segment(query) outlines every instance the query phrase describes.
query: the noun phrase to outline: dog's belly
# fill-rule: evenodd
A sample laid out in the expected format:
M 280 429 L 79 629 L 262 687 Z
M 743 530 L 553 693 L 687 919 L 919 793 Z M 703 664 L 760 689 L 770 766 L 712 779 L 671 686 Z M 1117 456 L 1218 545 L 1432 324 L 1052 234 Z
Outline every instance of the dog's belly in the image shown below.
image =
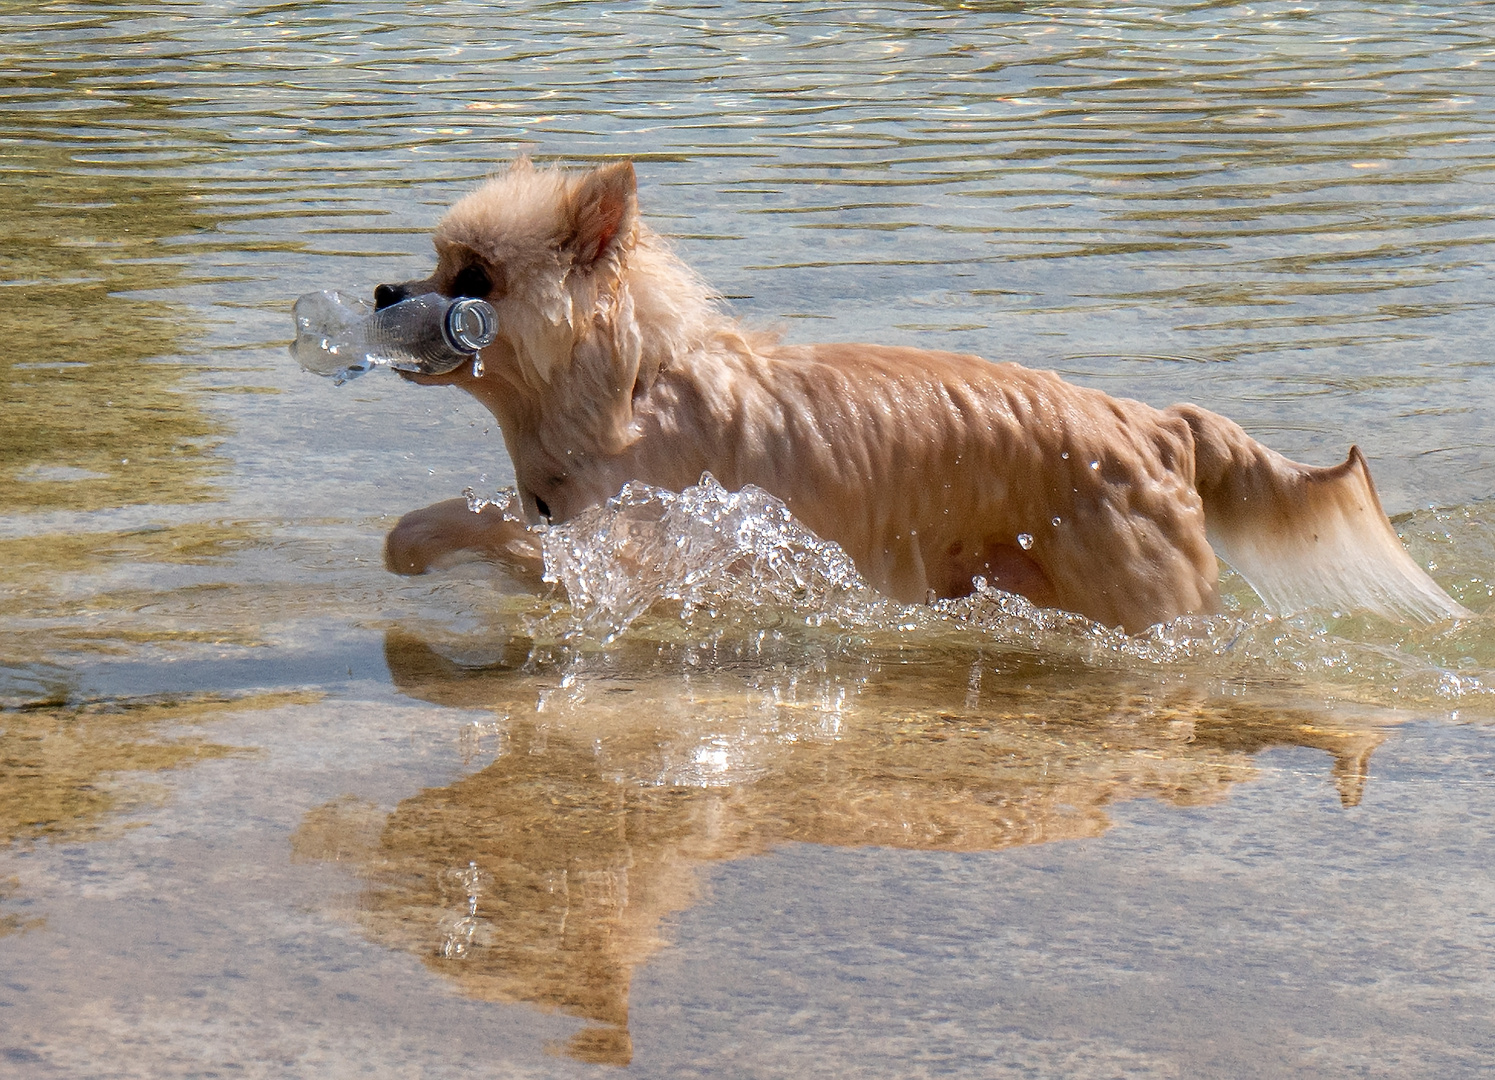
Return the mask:
M 1058 594 L 1043 567 L 1016 545 L 989 538 L 978 545 L 958 540 L 951 542 L 937 560 L 925 562 L 926 579 L 937 598 L 959 598 L 974 592 L 974 580 L 978 577 L 984 578 L 988 584 L 1009 592 L 1021 595 L 1039 606 L 1055 606 Z
M 996 588 L 1022 596 L 1041 607 L 1062 608 L 1132 632 L 1185 613 L 1211 612 L 1217 608 L 1214 556 L 1204 544 L 1201 524 L 1185 505 L 1163 507 L 1159 513 L 1081 515 L 1075 525 L 1029 533 L 995 515 L 982 526 L 967 517 L 968 530 L 944 529 L 925 519 L 922 528 L 905 528 L 868 547 L 857 529 L 822 521 L 816 531 L 843 544 L 874 588 L 908 604 L 972 594 L 978 576 Z

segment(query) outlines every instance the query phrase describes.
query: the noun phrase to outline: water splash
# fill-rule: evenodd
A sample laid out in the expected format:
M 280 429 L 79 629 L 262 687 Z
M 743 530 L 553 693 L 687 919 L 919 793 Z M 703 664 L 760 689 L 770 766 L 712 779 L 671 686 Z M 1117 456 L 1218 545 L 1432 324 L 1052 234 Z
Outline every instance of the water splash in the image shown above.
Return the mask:
M 840 546 L 824 541 L 795 522 L 782 502 L 753 486 L 731 493 L 707 473 L 698 484 L 677 494 L 632 481 L 614 498 L 544 533 L 545 579 L 563 587 L 570 604 L 571 631 L 610 642 L 647 611 L 662 603 L 678 604 L 684 621 L 702 613 L 713 618 L 762 607 L 793 613 L 812 625 L 892 622 L 902 607 L 871 590 Z
M 676 493 L 632 482 L 616 497 L 561 525 L 541 529 L 547 580 L 559 587 L 553 603 L 526 616 L 526 629 L 533 639 L 567 648 L 607 646 L 626 633 L 663 636 L 692 641 L 722 641 L 797 628 L 807 648 L 844 649 L 848 641 L 936 651 L 952 637 L 968 648 L 973 640 L 1041 665 L 1162 674 L 1215 682 L 1308 685 L 1330 697 L 1401 707 L 1468 705 L 1495 708 L 1495 639 L 1482 619 L 1412 628 L 1369 617 L 1319 612 L 1279 618 L 1261 607 L 1244 583 L 1227 571 L 1222 583 L 1233 611 L 1221 615 L 1185 616 L 1132 636 L 1072 613 L 1040 607 L 978 579 L 972 596 L 922 605 L 900 605 L 871 589 L 842 549 L 799 526 L 782 502 L 753 486 L 732 493 L 707 474 L 698 485 Z M 1495 531 L 1474 511 L 1422 515 L 1404 527 L 1414 555 L 1429 563 L 1424 549 L 1436 548 L 1437 562 L 1464 575 L 1448 584 L 1461 601 L 1479 609 L 1493 589 L 1470 564 L 1495 562 Z M 518 500 L 509 492 L 484 500 L 468 491 L 469 503 L 513 512 Z
M 479 924 L 477 912 L 482 880 L 482 874 L 476 863 L 470 861 L 466 869 L 450 871 L 451 876 L 457 879 L 465 896 L 465 911 L 451 922 L 437 951 L 438 955 L 446 959 L 465 959 L 471 950 Z
M 517 492 L 512 489 L 506 489 L 498 492 L 491 498 L 478 495 L 475 489 L 470 486 L 462 491 L 469 510 L 474 513 L 479 513 L 486 507 L 493 507 L 506 519 L 521 522 L 525 521 Z

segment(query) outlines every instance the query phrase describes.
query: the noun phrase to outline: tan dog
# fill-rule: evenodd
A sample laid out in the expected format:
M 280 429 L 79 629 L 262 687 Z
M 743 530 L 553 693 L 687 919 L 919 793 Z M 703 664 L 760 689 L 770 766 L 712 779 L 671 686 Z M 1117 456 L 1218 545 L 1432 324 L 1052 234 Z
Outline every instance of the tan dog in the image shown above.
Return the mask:
M 528 522 L 563 521 L 615 494 L 629 479 L 679 491 L 708 471 L 730 490 L 755 484 L 781 499 L 805 526 L 844 547 L 872 586 L 908 603 L 968 594 L 976 575 L 1043 606 L 1057 606 L 1133 632 L 1179 615 L 1217 609 L 1217 551 L 1278 611 L 1321 605 L 1427 620 L 1465 614 L 1409 557 L 1386 519 L 1359 450 L 1333 469 L 1298 465 L 1267 449 L 1226 418 L 1188 404 L 1163 410 L 1067 384 L 1054 374 L 952 353 L 852 344 L 791 346 L 746 330 L 718 308 L 715 297 L 638 217 L 634 167 L 626 162 L 583 173 L 536 169 L 523 159 L 454 205 L 436 231 L 437 268 L 431 278 L 376 290 L 380 307 L 425 292 L 484 297 L 498 310 L 499 338 L 483 352 L 481 374 L 465 367 L 445 377 L 410 376 L 419 383 L 461 386 L 491 411 L 502 428 Z M 386 539 L 390 569 L 415 574 L 465 551 L 521 563 L 534 558 L 532 537 L 496 512 L 475 514 L 457 499 L 406 515 Z

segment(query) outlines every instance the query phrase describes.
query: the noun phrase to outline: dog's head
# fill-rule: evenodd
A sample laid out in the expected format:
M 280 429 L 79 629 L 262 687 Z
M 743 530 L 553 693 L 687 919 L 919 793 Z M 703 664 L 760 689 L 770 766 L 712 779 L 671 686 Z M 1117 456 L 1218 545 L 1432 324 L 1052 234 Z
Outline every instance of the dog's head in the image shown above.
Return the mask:
M 433 236 L 439 262 L 429 278 L 376 288 L 379 308 L 422 293 L 478 297 L 489 301 L 498 313 L 498 337 L 483 353 L 485 377 L 477 380 L 466 366 L 447 376 L 412 376 L 412 382 L 462 385 L 496 411 L 496 394 L 524 395 L 528 411 L 578 410 L 605 418 L 598 442 L 609 447 L 628 442 L 632 395 L 652 381 L 662 362 L 690 335 L 698 337 L 713 302 L 711 294 L 639 219 L 635 171 L 628 161 L 582 172 L 535 168 L 524 158 L 453 205 Z
M 456 203 L 438 226 L 434 239 L 438 262 L 430 278 L 376 287 L 375 304 L 381 308 L 431 291 L 449 297 L 477 297 L 492 303 L 499 315 L 499 339 L 485 353 L 485 364 L 536 390 L 551 383 L 566 366 L 580 338 L 591 336 L 598 309 L 617 292 L 618 278 L 637 225 L 636 180 L 632 164 L 626 162 L 583 173 L 536 169 L 523 157 L 505 173 L 494 178 Z M 424 377 L 417 382 L 452 382 L 448 377 Z

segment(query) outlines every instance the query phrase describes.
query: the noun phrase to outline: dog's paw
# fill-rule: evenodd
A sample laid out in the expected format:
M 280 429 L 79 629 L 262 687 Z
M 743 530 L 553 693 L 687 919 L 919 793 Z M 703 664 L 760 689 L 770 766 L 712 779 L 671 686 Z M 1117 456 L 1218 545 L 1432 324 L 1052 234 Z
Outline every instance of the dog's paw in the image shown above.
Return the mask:
M 502 508 L 489 505 L 474 513 L 465 497 L 445 501 L 405 514 L 386 536 L 384 548 L 385 565 L 392 572 L 404 575 L 416 575 L 473 560 L 490 560 L 500 562 L 524 573 L 537 576 L 543 572 L 543 557 L 538 539 L 523 523 L 504 515 Z

